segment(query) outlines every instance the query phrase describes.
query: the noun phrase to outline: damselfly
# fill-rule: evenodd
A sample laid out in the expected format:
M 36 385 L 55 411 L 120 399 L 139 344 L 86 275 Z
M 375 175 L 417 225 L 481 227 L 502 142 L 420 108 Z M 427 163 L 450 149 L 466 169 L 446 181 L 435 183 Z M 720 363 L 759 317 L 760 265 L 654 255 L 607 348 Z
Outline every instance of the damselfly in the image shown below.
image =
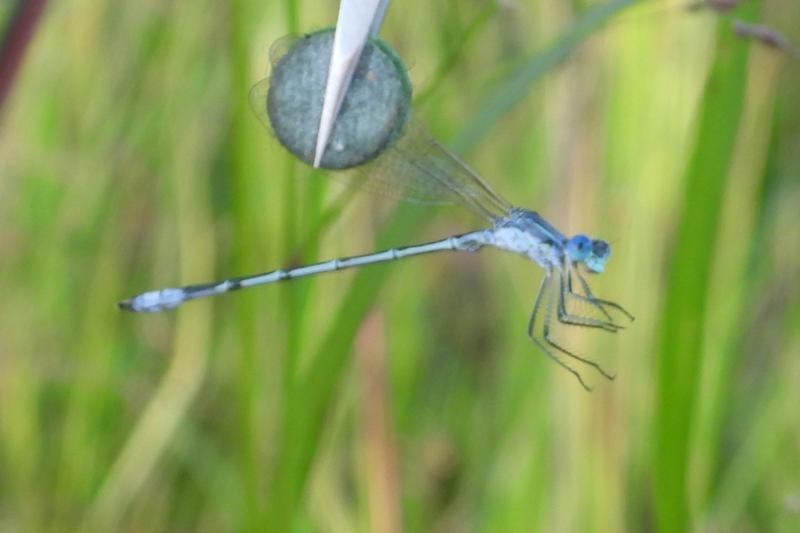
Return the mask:
M 555 320 L 562 324 L 616 332 L 623 327 L 611 315 L 616 311 L 633 321 L 632 316 L 619 304 L 594 296 L 583 273 L 602 273 L 612 250 L 607 242 L 580 234 L 568 238 L 534 211 L 513 206 L 499 195 L 475 172 L 460 159 L 437 142 L 418 124 L 403 117 L 403 133 L 376 158 L 360 166 L 359 174 L 367 187 L 388 191 L 407 199 L 431 203 L 456 203 L 486 220 L 489 227 L 429 242 L 252 275 L 231 278 L 216 282 L 149 291 L 119 303 L 120 308 L 135 312 L 155 312 L 173 308 L 189 300 L 219 295 L 241 289 L 442 251 L 475 252 L 485 247 L 492 247 L 523 256 L 542 267 L 544 274 L 528 323 L 528 334 L 541 350 L 577 378 L 584 388 L 589 388 L 578 371 L 558 355 L 568 357 L 592 367 L 609 380 L 614 378 L 595 362 L 567 349 L 554 340 L 552 333 Z M 371 71 L 356 71 L 354 85 L 369 77 Z M 313 151 L 313 138 L 309 135 L 305 142 L 308 159 Z M 572 311 L 576 307 L 591 309 L 596 316 Z M 263 96 L 256 90 L 256 101 Z M 336 131 L 331 142 L 337 143 Z M 262 99 L 259 107 L 266 107 Z

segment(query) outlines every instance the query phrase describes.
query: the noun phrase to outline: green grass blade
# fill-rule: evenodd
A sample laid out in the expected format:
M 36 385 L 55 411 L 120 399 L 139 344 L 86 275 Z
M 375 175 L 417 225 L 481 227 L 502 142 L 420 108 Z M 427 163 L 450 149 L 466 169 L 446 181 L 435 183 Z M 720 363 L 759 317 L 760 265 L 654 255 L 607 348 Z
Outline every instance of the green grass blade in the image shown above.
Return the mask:
M 655 426 L 655 492 L 658 524 L 661 531 L 687 531 L 690 527 L 687 488 L 687 471 L 691 425 L 698 400 L 698 388 L 705 318 L 707 312 L 706 289 L 709 282 L 723 196 L 733 155 L 744 98 L 749 43 L 735 37 L 728 22 L 723 20 L 718 25 L 716 52 L 700 106 L 695 143 L 684 178 L 685 187 L 683 212 L 681 216 L 670 266 L 666 297 L 661 318 L 662 325 L 658 364 L 658 384 Z
M 454 146 L 460 151 L 467 152 L 475 148 L 488 133 L 493 125 L 510 111 L 528 95 L 534 83 L 547 73 L 562 63 L 584 40 L 625 9 L 634 5 L 641 0 L 617 0 L 589 9 L 578 18 L 552 45 L 542 52 L 536 52 L 524 60 L 506 76 L 496 86 L 477 108 L 479 110 L 468 122 L 454 142 Z
M 230 39 L 231 83 L 234 99 L 231 110 L 230 147 L 230 175 L 234 241 L 237 245 L 233 249 L 233 269 L 243 272 L 251 271 L 256 265 L 255 250 L 251 243 L 258 242 L 259 228 L 265 226 L 263 211 L 263 182 L 257 174 L 252 118 L 252 113 L 246 101 L 252 81 L 250 75 L 250 41 L 254 6 L 246 0 L 237 0 L 230 5 Z M 239 436 L 237 440 L 240 478 L 244 503 L 244 526 L 252 531 L 260 530 L 261 502 L 260 477 L 262 472 L 259 448 L 259 429 L 258 410 L 260 379 L 258 351 L 256 343 L 256 318 L 258 314 L 255 295 L 245 295 L 236 302 L 234 318 L 237 342 L 237 362 L 236 391 L 238 403 L 237 412 Z

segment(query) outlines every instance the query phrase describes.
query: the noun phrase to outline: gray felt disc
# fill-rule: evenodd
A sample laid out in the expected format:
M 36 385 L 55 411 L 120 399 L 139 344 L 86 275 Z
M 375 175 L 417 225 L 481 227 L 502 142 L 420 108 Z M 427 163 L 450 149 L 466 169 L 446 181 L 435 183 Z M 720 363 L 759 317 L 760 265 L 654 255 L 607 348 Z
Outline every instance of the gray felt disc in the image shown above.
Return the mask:
M 402 132 L 410 112 L 411 86 L 405 67 L 394 51 L 385 42 L 371 37 L 363 51 L 333 128 L 331 137 L 320 166 L 331 169 L 344 169 L 360 165 L 374 158 L 391 145 Z M 313 160 L 334 34 L 333 29 L 327 29 L 299 38 L 273 67 L 266 103 L 270 124 L 279 141 L 298 158 L 310 164 Z

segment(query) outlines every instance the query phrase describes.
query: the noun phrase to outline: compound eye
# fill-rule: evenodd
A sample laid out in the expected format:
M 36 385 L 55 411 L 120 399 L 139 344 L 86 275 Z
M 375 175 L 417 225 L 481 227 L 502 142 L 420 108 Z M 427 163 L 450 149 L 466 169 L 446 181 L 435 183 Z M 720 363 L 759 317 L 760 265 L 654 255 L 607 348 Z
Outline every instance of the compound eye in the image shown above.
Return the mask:
M 592 255 L 600 259 L 606 259 L 610 254 L 610 248 L 609 244 L 605 241 L 601 240 L 594 240 L 592 243 Z
M 569 239 L 566 246 L 566 251 L 571 261 L 576 262 L 583 262 L 592 252 L 593 246 L 590 238 L 584 235 L 576 235 Z
M 605 241 L 601 240 L 594 240 L 591 245 L 592 251 L 584 261 L 584 262 L 589 271 L 593 273 L 602 273 L 611 252 L 609 244 Z

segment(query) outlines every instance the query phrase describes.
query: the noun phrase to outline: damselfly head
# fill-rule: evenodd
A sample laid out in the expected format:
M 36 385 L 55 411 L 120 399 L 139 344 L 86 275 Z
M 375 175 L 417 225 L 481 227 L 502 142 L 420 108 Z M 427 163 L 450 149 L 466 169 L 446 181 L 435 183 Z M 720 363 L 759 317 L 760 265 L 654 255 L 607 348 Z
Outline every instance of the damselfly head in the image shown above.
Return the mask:
M 584 263 L 589 271 L 593 273 L 602 273 L 604 270 L 605 264 L 609 259 L 611 251 L 610 246 L 606 241 L 598 239 L 592 240 L 591 252 L 585 260 L 584 258 Z
M 597 239 L 593 240 L 586 235 L 580 234 L 572 237 L 567 241 L 565 249 L 567 255 L 571 262 L 576 263 L 584 263 L 590 273 L 603 273 L 605 264 L 610 256 L 610 245 L 605 241 Z

